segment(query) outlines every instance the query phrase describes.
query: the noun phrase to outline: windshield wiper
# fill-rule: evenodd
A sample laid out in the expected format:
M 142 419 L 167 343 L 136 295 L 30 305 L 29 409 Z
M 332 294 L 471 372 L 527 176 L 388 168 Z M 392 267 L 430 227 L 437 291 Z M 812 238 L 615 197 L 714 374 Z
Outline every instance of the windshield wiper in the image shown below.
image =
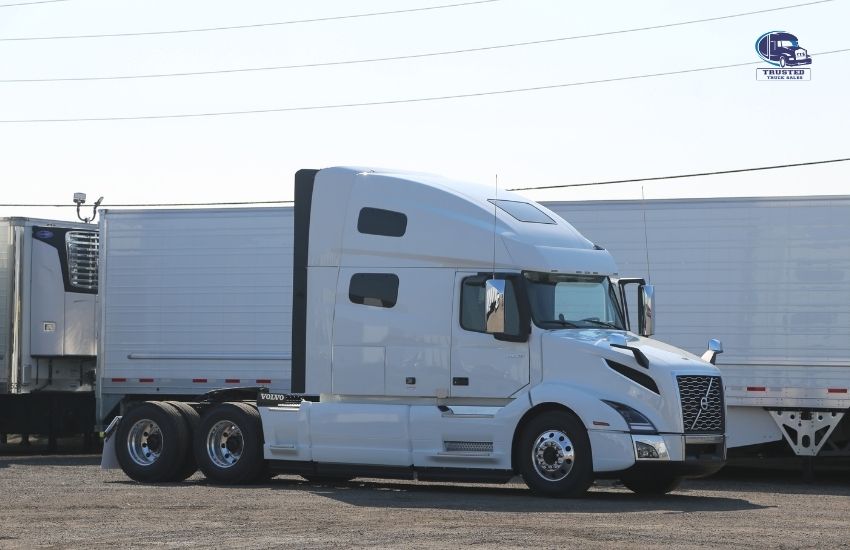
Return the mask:
M 557 319 L 549 319 L 542 322 L 545 323 L 551 323 L 559 325 L 564 327 L 571 328 L 580 328 L 574 323 L 569 321 Z
M 577 321 L 580 322 L 585 322 L 594 324 L 598 326 L 620 330 L 622 330 L 620 327 L 612 323 L 591 318 L 587 318 Z

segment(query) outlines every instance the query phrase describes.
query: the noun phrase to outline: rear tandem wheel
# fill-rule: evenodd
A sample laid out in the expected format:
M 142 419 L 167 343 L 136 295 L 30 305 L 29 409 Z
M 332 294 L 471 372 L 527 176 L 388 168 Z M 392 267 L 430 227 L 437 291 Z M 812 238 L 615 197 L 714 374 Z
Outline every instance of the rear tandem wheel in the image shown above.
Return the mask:
M 142 482 L 169 482 L 183 480 L 189 432 L 187 421 L 177 408 L 169 404 L 151 401 L 142 403 L 131 408 L 124 416 L 119 426 L 115 442 L 117 459 L 123 471 L 132 479 Z
M 263 456 L 262 430 L 259 413 L 255 407 L 242 402 L 225 402 L 214 406 L 203 415 L 193 438 L 194 455 L 200 470 L 212 481 L 227 484 L 245 484 L 268 478 L 268 468 Z

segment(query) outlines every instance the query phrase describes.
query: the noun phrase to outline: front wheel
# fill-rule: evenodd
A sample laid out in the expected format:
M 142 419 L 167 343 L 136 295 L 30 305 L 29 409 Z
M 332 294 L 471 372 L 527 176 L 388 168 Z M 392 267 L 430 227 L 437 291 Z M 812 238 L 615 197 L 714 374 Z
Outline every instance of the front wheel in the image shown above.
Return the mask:
M 786 60 L 784 57 L 780 57 L 779 62 L 780 67 L 784 68 L 785 66 L 786 68 Z
M 195 433 L 193 445 L 195 458 L 199 468 L 209 480 L 227 484 L 241 484 L 254 482 L 265 476 L 267 471 L 263 457 L 262 438 L 262 431 L 259 413 L 255 408 L 247 404 L 238 402 L 227 402 L 216 405 L 204 414 Z
M 646 495 L 663 495 L 675 490 L 680 484 L 683 478 L 670 475 L 663 475 L 659 477 L 647 478 L 643 477 L 625 478 L 621 480 L 626 487 L 637 494 Z
M 524 480 L 531 490 L 540 495 L 552 497 L 578 497 L 585 493 L 593 480 L 592 455 L 587 431 L 579 419 L 572 413 L 565 411 L 550 411 L 542 414 L 530 420 L 523 429 L 519 449 L 519 470 Z

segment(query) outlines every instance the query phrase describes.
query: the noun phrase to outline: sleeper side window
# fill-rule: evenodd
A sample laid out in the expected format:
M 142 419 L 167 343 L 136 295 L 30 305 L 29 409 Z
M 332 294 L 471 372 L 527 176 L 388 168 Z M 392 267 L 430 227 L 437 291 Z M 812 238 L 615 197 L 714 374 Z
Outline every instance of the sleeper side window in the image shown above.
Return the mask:
M 465 278 L 462 282 L 460 312 L 460 324 L 463 329 L 476 332 L 485 332 L 485 301 L 486 297 L 485 282 L 490 277 L 479 275 Z M 514 288 L 513 281 L 509 279 L 506 283 L 505 290 L 505 321 L 504 334 L 518 335 L 520 331 L 520 319 L 516 294 Z
M 407 216 L 402 213 L 383 209 L 366 207 L 361 209 L 358 218 L 357 228 L 360 233 L 375 235 L 395 237 L 400 237 L 405 234 L 407 225 Z
M 376 307 L 391 308 L 395 306 L 398 297 L 399 279 L 397 275 L 389 273 L 358 273 L 351 276 L 349 291 L 349 298 L 352 303 Z

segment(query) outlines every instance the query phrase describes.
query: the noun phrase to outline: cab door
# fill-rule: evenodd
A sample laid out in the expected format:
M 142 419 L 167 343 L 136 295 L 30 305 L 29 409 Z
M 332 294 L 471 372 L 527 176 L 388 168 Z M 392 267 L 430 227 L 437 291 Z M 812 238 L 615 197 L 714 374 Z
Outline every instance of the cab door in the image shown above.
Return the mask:
M 493 275 L 476 272 L 457 272 L 455 280 L 455 294 L 452 324 L 451 371 L 450 396 L 455 397 L 479 397 L 502 398 L 508 397 L 529 383 L 529 358 L 528 327 L 521 326 L 529 321 L 521 314 L 518 280 L 507 279 L 506 283 L 504 304 L 505 310 L 504 335 L 499 337 L 486 331 L 485 309 L 486 295 L 485 283 Z

